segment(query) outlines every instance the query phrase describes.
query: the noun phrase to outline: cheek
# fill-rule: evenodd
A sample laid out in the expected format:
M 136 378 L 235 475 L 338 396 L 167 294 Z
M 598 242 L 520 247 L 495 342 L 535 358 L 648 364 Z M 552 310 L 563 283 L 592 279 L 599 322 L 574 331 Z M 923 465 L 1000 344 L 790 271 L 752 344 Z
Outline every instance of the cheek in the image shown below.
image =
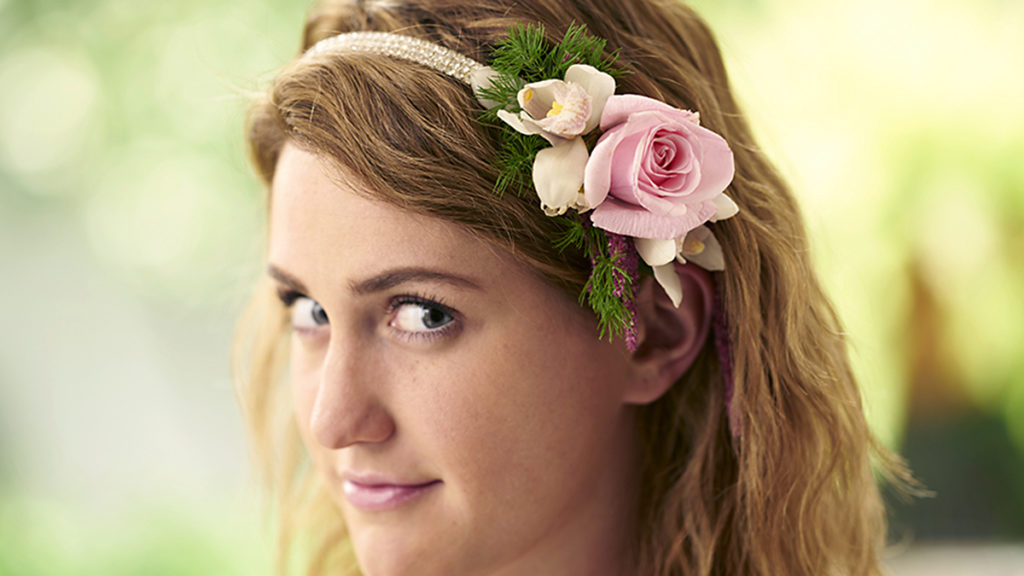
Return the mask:
M 307 438 L 310 420 L 319 386 L 321 360 L 318 354 L 305 347 L 293 342 L 291 347 L 290 368 L 291 391 L 296 419 L 303 433 Z
M 494 493 L 517 491 L 517 485 L 537 491 L 536 497 L 543 497 L 537 486 L 558 490 L 564 488 L 554 481 L 565 474 L 584 473 L 600 464 L 602 449 L 616 432 L 615 421 L 619 414 L 618 392 L 623 376 L 616 362 L 597 363 L 603 356 L 588 345 L 575 350 L 566 349 L 563 342 L 583 340 L 548 338 L 532 332 L 528 337 L 505 340 L 488 354 L 474 354 L 479 360 L 457 374 L 434 424 L 439 446 L 446 449 L 448 463 L 461 475 L 484 488 L 509 487 Z

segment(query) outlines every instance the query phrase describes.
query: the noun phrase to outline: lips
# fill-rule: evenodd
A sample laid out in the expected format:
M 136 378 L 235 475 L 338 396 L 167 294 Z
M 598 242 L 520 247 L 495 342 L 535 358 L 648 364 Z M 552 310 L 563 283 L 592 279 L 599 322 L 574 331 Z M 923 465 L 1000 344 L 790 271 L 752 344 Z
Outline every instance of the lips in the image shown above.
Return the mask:
M 348 476 L 343 480 L 342 487 L 345 498 L 353 507 L 365 511 L 381 511 L 395 509 L 411 503 L 440 485 L 441 480 L 434 480 L 422 483 L 406 483 L 390 481 L 384 478 Z

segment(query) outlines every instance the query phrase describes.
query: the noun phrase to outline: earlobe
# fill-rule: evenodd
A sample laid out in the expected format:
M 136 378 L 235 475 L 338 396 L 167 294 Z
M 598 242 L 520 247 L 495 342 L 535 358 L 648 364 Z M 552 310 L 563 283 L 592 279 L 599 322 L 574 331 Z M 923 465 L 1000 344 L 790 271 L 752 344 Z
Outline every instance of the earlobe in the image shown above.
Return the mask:
M 706 341 L 710 328 L 713 298 L 713 287 L 710 273 L 692 264 L 674 264 L 682 285 L 683 299 L 678 308 L 674 306 L 666 293 L 651 277 L 645 278 L 637 287 L 636 299 L 637 313 L 638 346 L 632 358 L 636 377 L 626 388 L 624 401 L 633 404 L 647 404 L 658 399 L 690 368 Z

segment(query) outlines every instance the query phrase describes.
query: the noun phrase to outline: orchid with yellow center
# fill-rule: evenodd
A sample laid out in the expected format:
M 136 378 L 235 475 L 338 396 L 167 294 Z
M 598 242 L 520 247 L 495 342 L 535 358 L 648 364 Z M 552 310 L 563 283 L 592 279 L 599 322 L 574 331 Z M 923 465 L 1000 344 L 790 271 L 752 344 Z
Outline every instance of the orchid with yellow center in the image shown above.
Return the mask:
M 725 267 L 724 257 L 720 244 L 708 227 L 701 225 L 689 231 L 682 237 L 667 240 L 640 238 L 634 239 L 634 244 L 640 257 L 651 267 L 656 281 L 660 284 L 677 308 L 680 304 L 683 296 L 679 277 L 675 270 L 675 261 L 684 264 L 689 261 L 709 271 L 722 271 Z M 727 218 L 735 214 L 735 210 L 730 214 L 727 210 L 714 220 Z
M 512 117 L 520 122 L 525 129 L 541 135 L 554 145 L 563 140 L 575 137 L 585 132 L 587 120 L 591 112 L 592 98 L 580 84 L 558 80 L 548 80 L 528 85 L 519 92 L 518 99 L 522 111 L 519 117 Z
M 533 182 L 543 210 L 549 215 L 560 215 L 571 207 L 581 211 L 588 208 L 582 193 L 583 181 L 589 154 L 582 137 L 598 126 L 605 104 L 615 91 L 615 81 L 610 75 L 588 65 L 574 65 L 569 67 L 563 80 L 551 79 L 528 84 L 519 91 L 517 98 L 521 110 L 518 116 L 504 109 L 497 113 L 500 118 L 520 133 L 541 135 L 553 146 L 537 152 L 533 166 Z

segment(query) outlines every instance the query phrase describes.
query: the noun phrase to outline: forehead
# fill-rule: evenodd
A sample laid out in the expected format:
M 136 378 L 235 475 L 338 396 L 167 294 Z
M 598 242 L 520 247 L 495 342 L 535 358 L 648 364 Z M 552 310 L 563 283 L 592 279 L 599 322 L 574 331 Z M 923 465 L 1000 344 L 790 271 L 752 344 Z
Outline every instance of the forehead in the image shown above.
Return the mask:
M 270 229 L 270 262 L 287 267 L 300 275 L 311 274 L 329 263 L 335 269 L 342 265 L 346 272 L 369 271 L 397 265 L 470 267 L 481 275 L 508 274 L 511 268 L 524 268 L 502 250 L 457 225 L 432 216 L 415 213 L 372 198 L 357 180 L 347 178 L 343 172 L 330 167 L 318 157 L 291 144 L 286 144 L 279 158 L 271 190 Z

